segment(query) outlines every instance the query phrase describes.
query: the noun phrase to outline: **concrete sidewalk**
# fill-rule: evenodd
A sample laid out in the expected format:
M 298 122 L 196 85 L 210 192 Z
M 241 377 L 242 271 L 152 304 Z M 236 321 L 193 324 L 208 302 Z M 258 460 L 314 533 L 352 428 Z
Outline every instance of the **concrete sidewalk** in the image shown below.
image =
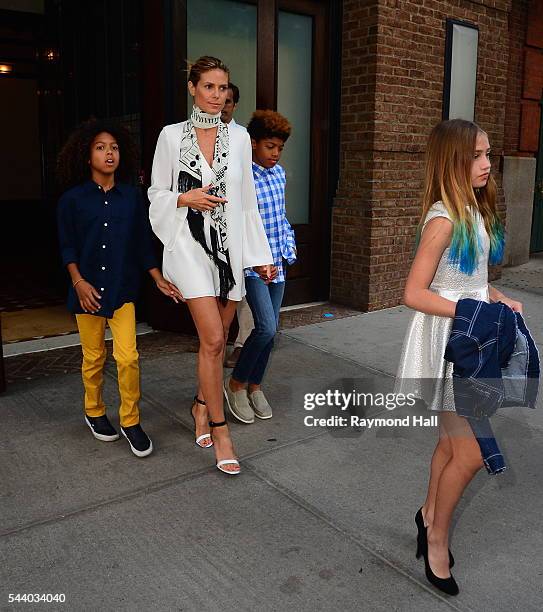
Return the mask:
M 1 399 L 0 477 L 2 481 L 0 610 L 218 610 L 222 611 L 345 610 L 417 610 L 538 611 L 543 609 L 541 502 L 543 491 L 543 419 L 541 411 L 521 411 L 497 417 L 495 423 L 511 469 L 497 478 L 479 473 L 459 506 L 451 545 L 457 561 L 453 572 L 462 590 L 458 598 L 446 599 L 426 583 L 422 560 L 416 562 L 414 514 L 423 501 L 429 461 L 437 435 L 434 427 L 352 429 L 304 426 L 306 415 L 329 417 L 332 409 L 304 410 L 304 394 L 360 385 L 363 380 L 387 390 L 391 388 L 409 311 L 402 307 L 284 331 L 279 337 L 266 382 L 266 390 L 274 409 L 274 419 L 246 426 L 231 424 L 244 474 L 230 479 L 213 468 L 213 452 L 195 447 L 189 410 L 196 385 L 194 353 L 157 356 L 142 361 L 143 421 L 157 451 L 144 461 L 132 457 L 124 440 L 106 445 L 94 440 L 81 420 L 81 378 L 76 374 L 12 385 Z M 543 341 L 543 295 L 529 288 L 504 290 L 524 301 L 529 324 L 541 349 Z M 8 604 L 9 593 L 65 593 L 66 604 Z M 117 400 L 114 370 L 107 370 L 106 399 L 113 417 Z M 388 411 L 377 408 L 366 416 L 391 416 Z

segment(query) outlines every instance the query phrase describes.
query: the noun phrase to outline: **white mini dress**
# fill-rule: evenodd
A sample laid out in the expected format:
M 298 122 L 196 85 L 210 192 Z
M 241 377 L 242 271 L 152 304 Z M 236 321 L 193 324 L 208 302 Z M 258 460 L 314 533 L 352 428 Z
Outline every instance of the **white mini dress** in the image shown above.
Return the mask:
M 165 126 L 159 135 L 153 161 L 151 184 L 148 193 L 150 204 L 149 213 L 151 225 L 154 232 L 164 245 L 163 260 L 163 274 L 166 279 L 176 285 L 186 299 L 220 295 L 219 273 L 215 265 L 191 234 L 187 219 L 188 207 L 177 207 L 177 184 L 180 167 L 179 159 L 183 123 Z M 240 301 L 245 294 L 243 269 L 272 263 L 273 259 L 258 208 L 252 170 L 252 150 L 249 136 L 246 131 L 229 127 L 229 147 L 228 168 L 226 180 L 228 201 L 225 207 L 226 212 L 229 256 L 235 284 L 227 296 L 229 300 Z M 213 173 L 203 155 L 201 155 L 202 185 L 212 183 Z M 209 231 L 209 215 L 204 213 L 204 231 Z
M 398 369 L 395 389 L 395 393 L 412 393 L 418 398 L 424 400 L 430 410 L 447 411 L 455 411 L 452 381 L 453 365 L 444 359 L 445 348 L 448 342 L 453 322 L 452 318 L 431 315 L 416 311 L 413 315 L 407 328 Z M 441 296 L 454 302 L 466 298 L 489 302 L 488 275 L 489 238 L 484 225 L 484 221 L 477 210 L 475 217 L 481 248 L 476 269 L 471 275 L 465 274 L 449 262 L 449 247 L 444 251 L 429 289 Z M 451 218 L 443 203 L 439 201 L 430 208 L 424 222 L 423 229 L 429 221 L 437 217 Z

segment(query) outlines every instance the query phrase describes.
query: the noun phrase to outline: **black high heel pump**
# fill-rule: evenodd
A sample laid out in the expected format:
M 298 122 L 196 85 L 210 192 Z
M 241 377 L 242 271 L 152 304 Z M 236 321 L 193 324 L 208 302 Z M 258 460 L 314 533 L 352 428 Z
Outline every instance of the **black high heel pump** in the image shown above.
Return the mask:
M 428 551 L 427 548 L 423 555 L 425 566 L 425 574 L 429 582 L 439 590 L 449 595 L 456 596 L 459 592 L 459 588 L 452 574 L 447 578 L 438 578 L 433 572 L 430 566 L 428 558 Z
M 423 555 L 425 550 L 427 550 L 427 528 L 424 524 L 422 513 L 422 506 L 418 511 L 415 516 L 415 522 L 418 530 L 417 539 L 417 545 L 416 558 L 419 559 Z M 449 565 L 452 570 L 453 565 L 454 567 L 455 561 L 452 553 L 449 548 Z
M 433 572 L 429 564 L 428 555 L 427 528 L 424 525 L 421 507 L 414 518 L 418 529 L 416 558 L 423 556 L 425 565 L 425 574 L 429 582 L 441 591 L 449 595 L 456 596 L 459 592 L 459 588 L 453 576 L 446 578 L 438 578 Z M 454 564 L 454 559 L 449 549 L 449 563 L 451 568 Z

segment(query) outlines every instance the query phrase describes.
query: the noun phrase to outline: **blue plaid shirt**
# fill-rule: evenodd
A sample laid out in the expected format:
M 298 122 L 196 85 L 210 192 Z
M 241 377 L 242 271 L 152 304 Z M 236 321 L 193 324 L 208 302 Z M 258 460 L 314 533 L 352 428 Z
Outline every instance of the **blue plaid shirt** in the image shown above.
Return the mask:
M 278 272 L 277 276 L 272 282 L 277 283 L 286 281 L 283 267 L 283 258 L 290 264 L 296 261 L 296 248 L 294 232 L 286 217 L 285 198 L 286 175 L 284 169 L 278 164 L 271 168 L 267 169 L 253 162 L 252 166 L 258 205 L 273 258 L 273 263 L 277 268 Z M 245 269 L 245 276 L 258 277 L 258 274 L 251 269 Z

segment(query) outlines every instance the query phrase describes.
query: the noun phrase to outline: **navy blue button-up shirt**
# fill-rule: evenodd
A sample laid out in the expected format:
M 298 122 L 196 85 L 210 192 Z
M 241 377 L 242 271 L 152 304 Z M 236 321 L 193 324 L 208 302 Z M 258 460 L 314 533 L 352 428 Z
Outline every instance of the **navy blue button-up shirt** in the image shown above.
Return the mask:
M 82 277 L 97 289 L 101 296 L 101 308 L 95 315 L 111 318 L 115 310 L 126 303 L 135 301 L 139 292 L 142 272 L 158 266 L 153 250 L 151 228 L 139 188 L 119 182 L 107 192 L 94 182 L 90 180 L 65 192 L 60 199 L 57 212 L 58 230 L 62 262 L 65 267 L 70 263 L 77 264 Z M 75 290 L 70 286 L 68 298 L 68 309 L 74 313 L 83 313 Z

